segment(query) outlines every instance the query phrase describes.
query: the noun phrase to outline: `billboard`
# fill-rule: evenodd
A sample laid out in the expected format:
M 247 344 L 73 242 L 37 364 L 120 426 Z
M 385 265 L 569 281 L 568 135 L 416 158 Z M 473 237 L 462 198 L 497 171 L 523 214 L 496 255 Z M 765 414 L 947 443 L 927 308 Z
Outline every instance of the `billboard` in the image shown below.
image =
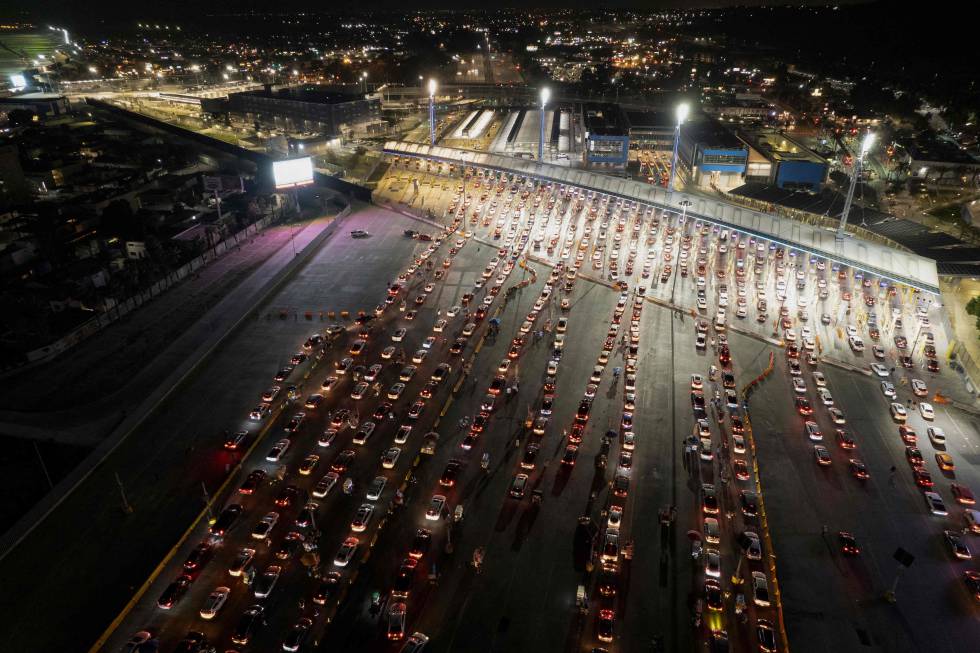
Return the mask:
M 276 161 L 273 162 L 273 174 L 275 185 L 277 189 L 286 189 L 313 184 L 313 169 L 312 160 L 309 156 L 295 159 Z

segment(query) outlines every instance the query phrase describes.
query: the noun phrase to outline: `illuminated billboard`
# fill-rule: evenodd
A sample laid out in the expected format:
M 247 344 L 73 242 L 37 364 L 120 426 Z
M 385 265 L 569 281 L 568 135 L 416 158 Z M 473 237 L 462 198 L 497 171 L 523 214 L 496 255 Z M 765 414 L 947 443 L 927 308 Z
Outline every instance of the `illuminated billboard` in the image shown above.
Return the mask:
M 275 185 L 277 189 L 287 189 L 313 184 L 313 170 L 312 159 L 309 157 L 298 158 L 273 162 L 273 173 Z

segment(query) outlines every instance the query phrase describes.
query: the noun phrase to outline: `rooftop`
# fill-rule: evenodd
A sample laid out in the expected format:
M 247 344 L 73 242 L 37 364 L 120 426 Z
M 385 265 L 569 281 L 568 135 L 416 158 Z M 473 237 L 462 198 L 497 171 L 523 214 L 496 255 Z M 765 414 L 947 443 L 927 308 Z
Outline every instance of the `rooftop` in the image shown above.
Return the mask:
M 905 139 L 900 142 L 906 149 L 913 160 L 922 161 L 931 161 L 958 164 L 973 165 L 980 163 L 952 142 L 938 138 L 931 132 L 922 132 L 913 139 Z
M 585 103 L 583 107 L 584 122 L 587 131 L 591 134 L 609 136 L 626 136 L 626 124 L 622 111 L 618 105 L 610 103 Z
M 238 95 L 248 95 L 283 100 L 322 104 L 337 104 L 365 99 L 362 94 L 355 93 L 329 86 L 314 85 L 294 86 L 296 87 L 268 88 L 259 90 L 247 91 Z
M 697 114 L 690 122 L 684 124 L 682 128 L 682 138 L 688 138 L 701 145 L 702 149 L 735 149 L 744 150 L 746 145 L 739 139 L 725 126 L 713 118 Z
M 803 145 L 784 134 L 773 131 L 749 131 L 745 130 L 738 134 L 752 147 L 768 158 L 774 161 L 791 161 L 817 163 L 825 163 L 824 159 Z

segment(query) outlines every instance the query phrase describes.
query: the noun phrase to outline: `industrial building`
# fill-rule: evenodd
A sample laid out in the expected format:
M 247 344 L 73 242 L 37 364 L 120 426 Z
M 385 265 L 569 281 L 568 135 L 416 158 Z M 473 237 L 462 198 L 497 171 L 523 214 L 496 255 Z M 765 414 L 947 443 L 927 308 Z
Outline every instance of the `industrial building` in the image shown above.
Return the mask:
M 584 103 L 582 110 L 586 141 L 586 162 L 590 164 L 609 164 L 625 166 L 628 160 L 630 138 L 626 119 L 619 105 L 610 103 Z
M 537 158 L 538 147 L 541 140 L 541 119 L 542 111 L 540 107 L 513 107 L 508 110 L 496 111 L 496 115 L 503 116 L 502 125 L 490 145 L 490 151 L 502 153 L 524 158 Z M 570 154 L 578 152 L 581 141 L 581 117 L 572 106 L 557 104 L 544 109 L 544 160 L 568 159 Z M 492 112 L 488 109 L 484 109 L 482 114 L 469 114 L 458 129 L 465 129 L 472 122 L 468 129 L 480 128 L 481 115 Z
M 714 119 L 707 116 L 697 115 L 683 125 L 678 149 L 679 168 L 687 170 L 688 182 L 700 188 L 727 191 L 742 184 L 746 169 L 749 153 L 744 144 L 726 128 Z
M 29 92 L 10 96 L 0 97 L 0 113 L 7 114 L 15 110 L 29 110 L 40 118 L 53 117 L 64 115 L 71 111 L 70 103 L 66 96 L 55 93 Z
M 369 126 L 380 124 L 381 99 L 326 86 L 307 85 L 294 87 L 274 88 L 268 86 L 260 90 L 230 94 L 224 106 L 226 111 L 245 116 L 248 120 L 295 132 L 320 132 L 332 137 L 343 136 L 354 130 L 370 131 Z
M 816 192 L 820 191 L 826 182 L 829 172 L 828 161 L 789 136 L 783 133 L 765 130 L 753 131 L 744 130 L 738 133 L 739 138 L 749 147 L 748 160 L 744 181 L 765 183 L 783 189 Z

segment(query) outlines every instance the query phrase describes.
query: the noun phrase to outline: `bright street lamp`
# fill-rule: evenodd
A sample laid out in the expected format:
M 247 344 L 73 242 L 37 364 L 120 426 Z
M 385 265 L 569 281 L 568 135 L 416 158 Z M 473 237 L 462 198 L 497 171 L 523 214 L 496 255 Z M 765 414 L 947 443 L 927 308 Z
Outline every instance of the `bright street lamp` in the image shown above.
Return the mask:
M 669 197 L 673 190 L 675 181 L 675 175 L 677 166 L 680 134 L 681 127 L 688 117 L 690 110 L 689 103 L 683 102 L 677 106 L 676 111 L 677 123 L 675 129 L 672 159 L 670 174 L 667 191 Z
M 869 131 L 865 136 L 862 141 L 861 148 L 861 153 L 862 157 L 868 152 L 873 145 L 876 138 L 875 134 Z
M 839 225 L 836 233 L 836 237 L 839 241 L 846 236 L 845 229 L 848 219 L 858 178 L 860 177 L 865 157 L 875 142 L 875 134 L 869 131 L 862 140 L 859 151 L 854 163 L 849 187 L 839 221 Z
M 543 161 L 545 131 L 545 112 L 546 106 L 550 98 L 550 89 L 547 87 L 542 87 L 540 91 L 541 108 L 540 115 L 540 134 L 538 154 L 538 160 Z

